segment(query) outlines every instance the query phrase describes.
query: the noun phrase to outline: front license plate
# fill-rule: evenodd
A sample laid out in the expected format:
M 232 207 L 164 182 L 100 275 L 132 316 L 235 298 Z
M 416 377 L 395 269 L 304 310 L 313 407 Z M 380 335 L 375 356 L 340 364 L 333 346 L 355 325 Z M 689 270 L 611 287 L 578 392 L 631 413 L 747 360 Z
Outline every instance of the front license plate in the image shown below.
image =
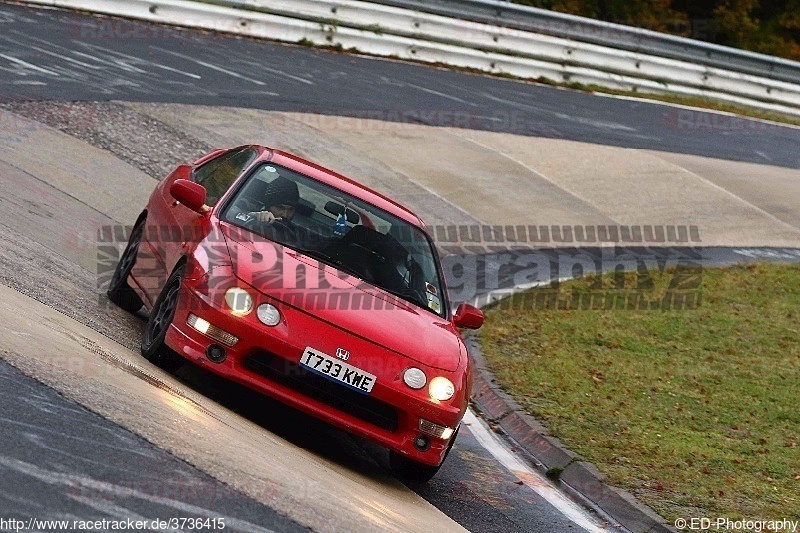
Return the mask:
M 361 393 L 368 394 L 370 393 L 376 381 L 376 376 L 345 363 L 337 359 L 308 346 L 301 357 L 300 365 L 313 371 L 327 378 L 341 383 Z

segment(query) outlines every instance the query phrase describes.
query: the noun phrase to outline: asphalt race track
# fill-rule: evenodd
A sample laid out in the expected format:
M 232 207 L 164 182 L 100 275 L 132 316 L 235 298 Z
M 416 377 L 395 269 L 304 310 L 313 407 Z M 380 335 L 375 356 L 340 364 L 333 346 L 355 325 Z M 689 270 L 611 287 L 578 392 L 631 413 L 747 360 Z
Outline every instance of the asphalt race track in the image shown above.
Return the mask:
M 679 258 L 710 266 L 760 259 L 800 262 L 800 230 L 796 210 L 800 196 L 800 130 L 636 101 L 611 98 L 397 62 L 9 4 L 0 4 L 0 275 L 0 312 L 9 318 L 0 339 L 0 434 L 5 445 L 0 453 L 0 516 L 62 519 L 165 518 L 197 515 L 224 518 L 227 529 L 246 531 L 422 530 L 523 531 L 570 531 L 614 525 L 592 510 L 571 515 L 501 465 L 466 426 L 441 473 L 427 485 L 409 490 L 390 476 L 384 451 L 191 366 L 167 376 L 137 355 L 145 315 L 131 316 L 107 304 L 101 285 L 114 258 L 98 242 L 98 228 L 123 229 L 134 220 L 156 180 L 175 164 L 215 147 L 274 140 L 362 179 L 410 205 L 436 224 L 503 224 L 502 207 L 516 191 L 480 198 L 487 211 L 469 205 L 470 186 L 411 165 L 430 165 L 430 159 L 402 148 L 427 144 L 438 137 L 459 151 L 503 145 L 534 139 L 544 145 L 567 166 L 572 163 L 555 146 L 609 151 L 628 162 L 638 157 L 653 168 L 653 152 L 681 168 L 700 178 L 686 185 L 714 193 L 712 203 L 727 214 L 724 223 L 697 210 L 674 223 L 698 226 L 709 239 L 690 249 L 684 241 L 668 248 L 630 247 L 632 256 L 663 263 Z M 554 208 L 530 223 L 570 220 L 568 209 L 591 214 L 575 223 L 646 224 L 649 218 L 629 219 L 624 200 L 592 201 L 576 182 L 537 168 L 544 177 L 530 192 L 551 198 Z M 478 249 L 470 256 L 450 255 L 445 261 L 473 265 L 474 285 L 463 299 L 510 290 L 517 281 L 519 252 L 504 254 Z M 318 115 L 414 124 L 414 129 L 343 130 L 339 122 L 313 118 Z M 557 265 L 561 256 L 581 254 L 606 270 L 602 248 L 562 248 L 544 252 Z M 730 236 L 745 227 L 748 238 L 738 241 Z M 504 155 L 500 159 L 511 167 L 520 161 Z M 665 213 L 678 204 L 665 201 Z
M 318 51 L 129 22 L 113 22 L 61 11 L 33 11 L 5 6 L 1 20 L 0 49 L 11 53 L 1 63 L 0 95 L 4 99 L 113 100 L 184 103 L 196 105 L 233 106 L 287 111 L 416 121 L 435 126 L 466 125 L 474 129 L 559 138 L 633 148 L 645 148 L 795 168 L 800 167 L 795 131 L 743 122 L 727 129 L 727 121 L 710 115 L 687 119 L 669 108 L 636 102 L 595 97 L 591 95 L 450 72 L 395 62 Z M 707 132 L 718 129 L 722 138 Z

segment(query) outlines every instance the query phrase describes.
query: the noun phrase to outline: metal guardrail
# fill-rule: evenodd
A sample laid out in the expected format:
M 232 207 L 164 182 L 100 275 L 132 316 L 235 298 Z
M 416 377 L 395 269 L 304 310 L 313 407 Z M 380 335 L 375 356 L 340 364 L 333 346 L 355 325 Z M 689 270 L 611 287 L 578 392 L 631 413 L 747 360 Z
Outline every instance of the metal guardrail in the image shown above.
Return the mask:
M 372 3 L 414 10 L 474 22 L 495 25 L 614 48 L 622 50 L 690 62 L 695 64 L 724 69 L 792 83 L 800 83 L 800 62 L 789 60 L 633 27 L 601 21 L 496 0 L 366 0 Z
M 598 85 L 614 89 L 652 93 L 668 92 L 716 98 L 747 105 L 757 105 L 777 111 L 786 111 L 785 106 L 791 106 L 793 115 L 800 109 L 800 85 L 726 69 L 572 40 L 492 24 L 470 21 L 385 5 L 380 1 L 332 0 L 207 0 L 212 3 L 317 23 L 327 29 L 329 41 L 348 47 L 352 40 L 346 30 L 362 31 L 358 49 L 370 52 L 390 46 L 398 57 L 443 63 L 528 78 L 546 78 L 559 82 Z M 418 0 L 391 0 L 406 2 Z

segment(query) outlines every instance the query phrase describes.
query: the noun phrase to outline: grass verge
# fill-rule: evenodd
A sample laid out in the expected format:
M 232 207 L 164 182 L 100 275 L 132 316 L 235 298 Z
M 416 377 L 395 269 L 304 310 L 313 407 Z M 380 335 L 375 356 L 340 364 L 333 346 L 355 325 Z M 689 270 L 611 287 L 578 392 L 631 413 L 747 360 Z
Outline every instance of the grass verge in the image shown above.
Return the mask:
M 586 85 L 578 83 L 565 84 L 549 83 L 550 85 L 566 87 L 585 92 L 634 97 L 644 100 L 649 100 L 667 103 L 730 113 L 741 116 L 774 122 L 795 125 L 800 125 L 800 116 L 793 116 L 769 110 L 757 108 L 705 97 L 683 95 L 676 93 L 665 93 L 661 94 L 636 91 L 627 91 L 612 89 L 596 85 Z
M 721 516 L 744 519 L 800 518 L 800 359 L 800 265 L 758 265 L 702 270 L 702 306 L 690 311 L 590 311 L 518 310 L 513 304 L 487 309 L 487 322 L 480 334 L 483 350 L 493 373 L 508 392 L 571 449 L 597 465 L 611 484 L 628 490 L 667 519 Z M 596 287 L 598 280 L 588 279 L 564 283 L 564 289 Z M 601 279 L 605 287 L 614 281 Z

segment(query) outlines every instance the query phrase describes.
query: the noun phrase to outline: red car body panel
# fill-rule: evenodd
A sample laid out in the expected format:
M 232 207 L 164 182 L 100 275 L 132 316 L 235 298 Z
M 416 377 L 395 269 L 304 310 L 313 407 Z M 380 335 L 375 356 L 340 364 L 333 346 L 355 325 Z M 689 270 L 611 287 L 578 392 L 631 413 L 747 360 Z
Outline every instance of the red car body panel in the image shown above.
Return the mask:
M 142 216 L 146 216 L 145 234 L 129 283 L 150 311 L 170 274 L 179 263 L 186 263 L 186 273 L 173 323 L 164 342 L 178 354 L 222 376 L 253 389 L 421 463 L 436 466 L 444 459 L 449 441 L 432 437 L 429 449 L 422 451 L 414 446 L 421 418 L 455 430 L 467 409 L 471 386 L 471 369 L 467 349 L 448 312 L 444 318 L 297 252 L 222 221 L 217 217 L 225 202 L 224 195 L 209 214 L 199 214 L 178 203 L 170 194 L 170 185 L 177 179 L 191 179 L 193 168 L 219 155 L 217 151 L 191 165 L 181 165 L 156 187 Z M 341 391 L 345 386 L 321 384 L 326 393 L 310 392 L 298 364 L 307 346 L 333 357 L 340 348 L 349 352 L 348 364 L 376 376 L 376 383 L 366 400 Z M 268 160 L 341 190 L 426 231 L 420 219 L 406 208 L 350 179 L 292 155 L 257 146 L 260 155 L 247 168 Z M 253 313 L 236 317 L 224 304 L 225 291 L 234 285 L 249 290 L 255 307 L 269 302 L 281 312 L 281 323 L 273 327 L 264 326 Z M 226 348 L 227 356 L 221 364 L 210 361 L 205 349 L 216 341 L 186 324 L 190 313 L 238 337 L 237 344 Z M 427 386 L 415 391 L 403 382 L 403 372 L 412 366 L 424 370 L 429 382 L 435 376 L 447 377 L 456 387 L 452 400 L 441 402 L 431 399 Z M 356 309 L 313 306 L 319 279 L 329 280 L 343 296 L 373 303 Z
M 328 324 L 337 324 L 339 329 L 354 332 L 399 355 L 407 354 L 415 360 L 433 367 L 453 371 L 457 369 L 462 358 L 460 339 L 452 323 L 432 314 L 351 276 L 342 277 L 335 268 L 291 250 L 263 240 L 239 242 L 255 234 L 239 231 L 227 231 L 223 230 L 231 256 L 232 267 L 237 277 L 263 294 L 278 290 L 283 301 L 292 302 L 315 300 L 307 297 L 313 295 L 322 278 L 337 283 L 337 292 L 348 301 L 359 301 L 363 310 L 366 303 L 373 311 L 366 321 L 362 311 L 345 310 L 318 305 L 313 311 L 317 319 Z M 270 269 L 281 273 L 281 278 L 264 277 L 261 271 L 255 272 L 250 261 L 253 251 L 260 255 L 258 267 L 268 265 Z M 416 336 L 397 335 L 405 331 L 420 332 Z M 228 235 L 237 234 L 238 241 Z

